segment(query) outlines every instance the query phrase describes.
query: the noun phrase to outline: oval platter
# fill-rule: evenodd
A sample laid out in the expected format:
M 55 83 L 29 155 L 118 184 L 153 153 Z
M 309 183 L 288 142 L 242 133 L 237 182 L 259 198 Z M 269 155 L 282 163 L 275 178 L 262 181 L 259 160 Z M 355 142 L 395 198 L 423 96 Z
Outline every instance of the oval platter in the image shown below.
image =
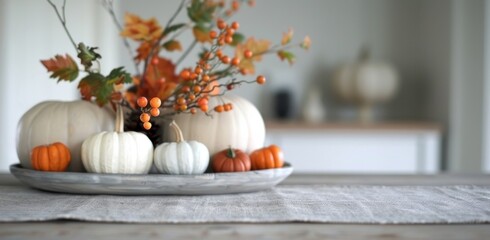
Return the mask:
M 272 188 L 286 178 L 292 173 L 293 169 L 289 163 L 285 163 L 283 168 L 234 173 L 207 173 L 199 175 L 176 175 L 154 174 L 103 174 L 72 172 L 45 172 L 22 168 L 21 164 L 15 164 L 10 166 L 10 170 L 13 175 L 22 182 L 34 188 L 47 191 L 64 193 L 79 194 L 98 194 L 121 195 L 202 195 L 221 194 L 242 193 L 260 191 Z

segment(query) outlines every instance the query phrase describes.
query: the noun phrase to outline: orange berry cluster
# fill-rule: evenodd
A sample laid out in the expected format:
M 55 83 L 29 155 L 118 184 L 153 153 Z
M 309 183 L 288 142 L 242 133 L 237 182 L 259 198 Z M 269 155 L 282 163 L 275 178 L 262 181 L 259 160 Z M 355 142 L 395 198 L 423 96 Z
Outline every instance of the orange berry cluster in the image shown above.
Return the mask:
M 233 109 L 233 105 L 230 103 L 225 103 L 227 104 L 219 105 L 215 106 L 214 111 L 220 113 L 224 111 L 225 112 L 231 111 Z
M 161 106 L 161 102 L 160 98 L 156 97 L 155 97 L 150 100 L 150 104 L 151 108 L 147 108 L 148 103 L 148 99 L 145 97 L 139 97 L 137 100 L 137 104 L 142 110 L 142 112 L 140 116 L 140 121 L 143 123 L 143 127 L 147 130 L 148 130 L 153 126 L 150 122 L 151 116 L 156 117 L 160 115 L 160 112 L 159 107 Z

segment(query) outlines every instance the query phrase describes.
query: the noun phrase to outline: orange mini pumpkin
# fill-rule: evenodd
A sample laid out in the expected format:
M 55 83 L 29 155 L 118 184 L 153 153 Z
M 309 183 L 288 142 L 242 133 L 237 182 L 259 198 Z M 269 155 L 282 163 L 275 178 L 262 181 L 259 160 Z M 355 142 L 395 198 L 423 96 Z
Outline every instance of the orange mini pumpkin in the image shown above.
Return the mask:
M 60 142 L 58 142 L 48 145 L 43 145 L 34 147 L 31 154 L 31 158 L 33 169 L 41 171 L 54 171 L 56 172 L 65 171 L 68 167 L 71 160 L 71 156 L 69 148 L 64 144 Z
M 271 145 L 268 147 L 262 148 L 255 151 L 250 155 L 251 163 L 251 169 L 254 170 L 266 169 L 275 168 L 281 168 L 284 164 L 284 155 L 281 149 L 276 145 Z
M 214 172 L 238 172 L 249 171 L 251 168 L 251 163 L 250 159 L 248 155 L 242 151 L 237 149 L 228 148 L 215 154 L 212 160 L 212 168 Z

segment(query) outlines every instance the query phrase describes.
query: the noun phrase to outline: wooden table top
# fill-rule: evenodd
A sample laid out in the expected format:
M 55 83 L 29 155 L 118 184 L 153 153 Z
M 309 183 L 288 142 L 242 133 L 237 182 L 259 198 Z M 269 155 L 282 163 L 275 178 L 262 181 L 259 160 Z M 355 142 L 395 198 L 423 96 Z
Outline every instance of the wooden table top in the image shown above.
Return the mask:
M 254 239 L 408 239 L 490 239 L 490 224 L 465 224 L 394 225 L 360 224 L 279 223 L 255 224 L 136 224 L 102 223 L 71 221 L 54 221 L 50 222 L 0 223 L 0 239 L 144 239 Z M 456 175 L 452 174 L 434 175 L 340 175 L 333 174 L 323 175 L 302 175 L 294 174 L 281 184 L 321 184 L 344 185 L 362 184 L 387 185 L 446 185 L 461 184 L 490 185 L 490 175 Z M 17 185 L 22 184 L 9 174 L 0 174 L 0 185 Z

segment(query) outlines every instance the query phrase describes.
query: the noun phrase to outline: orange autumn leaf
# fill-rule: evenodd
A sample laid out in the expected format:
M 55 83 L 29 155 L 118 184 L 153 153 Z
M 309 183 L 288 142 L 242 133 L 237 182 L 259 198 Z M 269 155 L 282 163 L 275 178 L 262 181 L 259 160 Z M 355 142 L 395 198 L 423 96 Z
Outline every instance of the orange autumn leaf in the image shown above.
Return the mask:
M 311 46 L 311 40 L 309 36 L 308 35 L 306 36 L 305 37 L 303 41 L 300 45 L 302 48 L 308 50 Z
M 210 42 L 211 44 L 212 40 L 210 36 L 209 31 L 205 31 L 207 30 L 198 26 L 194 26 L 196 27 L 193 27 L 193 33 L 196 40 L 201 43 Z
M 170 52 L 175 51 L 182 51 L 182 47 L 179 41 L 173 40 L 171 40 L 163 44 L 163 46 L 166 50 Z
M 262 61 L 262 55 L 268 51 L 270 47 L 270 41 L 266 40 L 256 40 L 252 37 L 249 37 L 245 43 L 236 45 L 235 57 L 241 59 L 240 64 L 237 66 L 241 69 L 250 74 L 255 74 L 255 69 L 254 62 Z M 245 58 L 244 55 L 245 50 L 249 50 L 253 54 L 251 58 Z
M 148 98 L 157 97 L 161 98 L 163 100 L 167 99 L 173 92 L 177 86 L 179 77 L 175 73 L 175 65 L 170 61 L 164 58 L 158 57 L 158 65 L 151 64 L 149 65 L 145 81 L 142 87 L 138 83 L 138 89 L 137 96 L 144 96 Z
M 289 28 L 288 32 L 284 33 L 283 34 L 282 40 L 281 41 L 281 45 L 283 45 L 283 46 L 291 42 L 293 36 L 293 32 L 294 33 L 292 28 Z
M 41 60 L 41 62 L 49 72 L 52 72 L 51 78 L 58 78 L 58 81 L 64 80 L 71 81 L 75 80 L 78 76 L 79 71 L 76 63 L 70 55 L 66 54 L 65 56 L 61 55 L 57 55 L 53 58 L 45 60 Z
M 162 34 L 163 30 L 155 18 L 151 18 L 147 20 L 144 20 L 138 16 L 133 14 L 126 13 L 125 18 L 125 26 L 122 32 L 121 31 L 121 36 L 130 38 L 136 41 L 150 41 L 156 39 Z
M 137 51 L 137 55 L 134 58 L 136 61 L 138 63 L 145 60 L 149 55 L 151 51 L 154 41 L 145 41 L 140 44 L 140 46 L 135 50 Z

